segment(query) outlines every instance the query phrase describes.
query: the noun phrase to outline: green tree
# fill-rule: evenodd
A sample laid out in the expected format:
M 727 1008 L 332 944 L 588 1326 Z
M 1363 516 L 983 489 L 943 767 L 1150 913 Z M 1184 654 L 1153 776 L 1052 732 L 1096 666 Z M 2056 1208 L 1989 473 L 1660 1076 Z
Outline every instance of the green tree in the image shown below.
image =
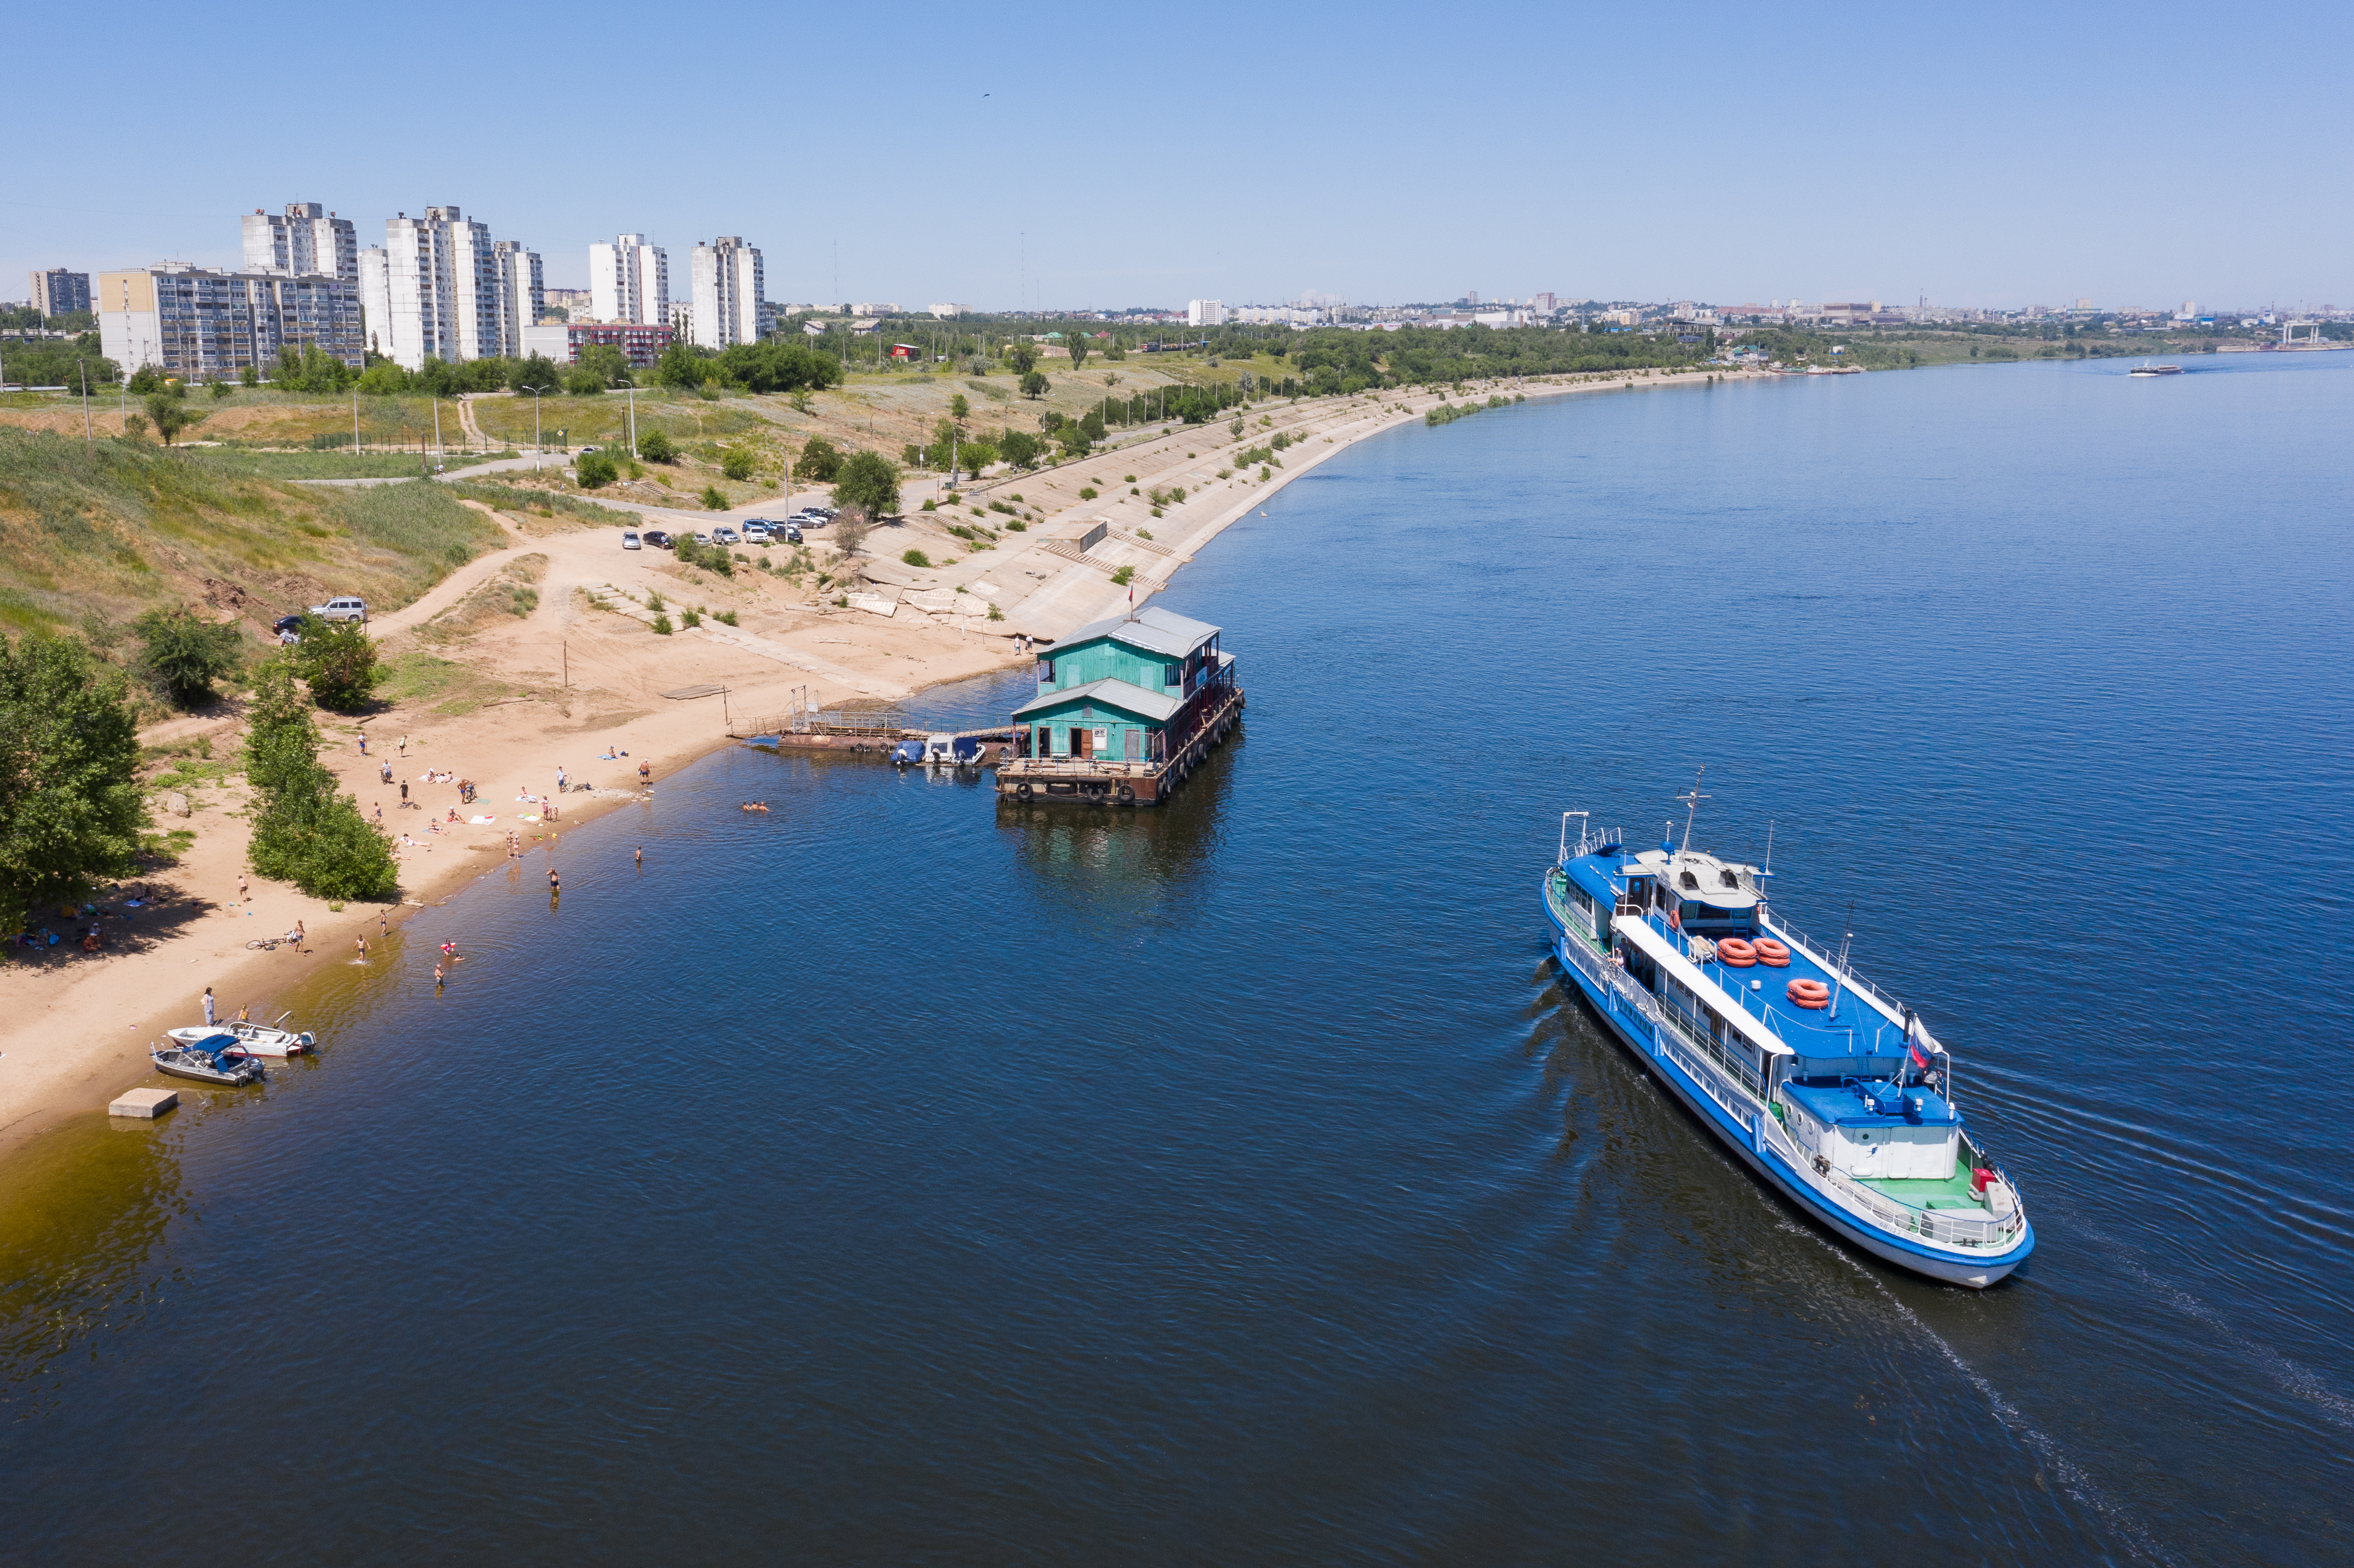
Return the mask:
M 835 500 L 843 507 L 856 509 L 871 519 L 896 514 L 900 508 L 900 471 L 888 459 L 875 451 L 859 451 L 845 461 L 834 483 Z
M 509 390 L 522 391 L 526 388 L 552 389 L 564 384 L 565 367 L 560 367 L 544 355 L 535 353 L 522 359 L 509 362 L 504 366 L 504 381 Z M 428 360 L 429 369 L 437 365 L 438 361 Z
M 1016 467 L 1025 469 L 1034 465 L 1041 449 L 1038 439 L 1025 432 L 1008 429 L 1002 434 L 995 445 L 1000 458 Z
M 189 411 L 183 400 L 185 391 L 175 387 L 172 392 L 158 391 L 148 395 L 143 404 L 148 419 L 165 446 L 169 447 L 181 430 L 201 420 L 205 416 Z
M 133 621 L 133 631 L 143 642 L 139 667 L 183 708 L 212 695 L 212 681 L 236 671 L 240 662 L 242 640 L 235 622 L 214 623 L 203 620 L 186 606 L 151 608 Z
M 720 461 L 722 474 L 732 481 L 740 482 L 749 481 L 755 473 L 757 465 L 755 455 L 746 447 L 733 446 L 723 451 Z
M 334 776 L 317 761 L 318 739 L 315 726 L 295 689 L 296 663 L 282 656 L 266 662 L 257 682 L 247 748 L 246 771 L 258 797 L 249 853 L 253 870 L 264 876 L 289 881 L 313 896 L 345 899 L 390 897 L 398 888 L 398 872 L 387 839 L 363 816 L 354 797 L 336 794 Z M 313 640 L 306 634 L 302 649 L 289 652 L 308 652 Z
M 1013 346 L 1009 353 L 1009 361 L 1017 376 L 1026 376 L 1035 368 L 1037 358 L 1034 347 L 1027 343 L 1021 343 Z
M 843 459 L 838 450 L 825 438 L 813 436 L 809 440 L 792 469 L 793 477 L 822 483 L 833 482 L 842 470 Z
M 724 511 L 728 509 L 728 501 L 725 494 L 715 486 L 707 485 L 701 496 L 702 503 L 707 510 L 717 511 Z
M 667 464 L 676 463 L 679 450 L 672 439 L 660 429 L 652 429 L 642 435 L 638 442 L 638 456 L 648 461 Z
M 575 365 L 567 368 L 563 375 L 562 385 L 564 391 L 571 396 L 581 397 L 599 396 L 606 390 L 607 382 L 592 369 L 583 366 Z
M 717 369 L 713 361 L 684 342 L 674 340 L 664 352 L 655 366 L 654 376 L 661 386 L 681 389 L 699 388 Z
M 949 406 L 949 414 L 951 418 L 960 423 L 969 418 L 970 411 L 970 404 L 963 394 L 960 393 L 952 396 Z
M 138 743 L 127 678 L 73 641 L 34 632 L 13 645 L 0 641 L 0 926 L 14 931 L 37 909 L 78 897 L 98 878 L 123 875 L 133 869 L 144 812 L 136 781 Z
M 608 344 L 596 344 L 580 348 L 576 368 L 593 372 L 599 378 L 601 386 L 610 387 L 626 387 L 633 384 L 627 355 L 619 346 Z
M 1023 373 L 1019 387 L 1025 397 L 1034 398 L 1042 397 L 1051 389 L 1051 382 L 1043 373 L 1034 369 Z
M 147 421 L 143 415 L 133 413 L 123 416 L 123 431 L 126 438 L 136 439 L 143 439 L 148 428 Z
M 1074 373 L 1077 371 L 1087 359 L 1090 347 L 1083 334 L 1074 332 L 1066 334 L 1066 342 Z
M 359 623 L 347 621 L 331 622 L 305 616 L 299 643 L 293 651 L 295 663 L 309 685 L 313 698 L 322 706 L 339 712 L 353 712 L 365 705 L 384 676 L 377 664 L 376 641 Z
M 585 488 L 595 489 L 616 481 L 619 476 L 619 467 L 610 453 L 600 450 L 583 454 L 576 461 L 575 471 L 579 483 Z

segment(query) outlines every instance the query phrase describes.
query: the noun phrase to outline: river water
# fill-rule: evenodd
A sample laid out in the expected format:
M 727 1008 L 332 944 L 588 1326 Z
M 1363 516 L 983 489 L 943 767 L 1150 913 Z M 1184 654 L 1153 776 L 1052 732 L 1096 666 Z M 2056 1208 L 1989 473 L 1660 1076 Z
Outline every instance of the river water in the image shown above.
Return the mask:
M 144 1128 L 85 1118 L 0 1171 L 0 1561 L 1376 1562 L 1761 1561 L 2342 1563 L 2354 1417 L 2349 950 L 2353 355 L 2206 362 L 2170 382 L 2129 381 L 2116 364 L 1973 368 L 1585 397 L 1400 430 L 1336 457 L 1211 545 L 1164 602 L 1224 626 L 1251 701 L 1246 730 L 1158 814 L 1000 809 L 985 789 L 855 761 L 721 753 L 562 842 L 559 909 L 537 858 L 421 914 L 370 968 L 336 968 L 298 997 L 326 1052 Z M 1762 860 L 1771 831 L 1777 906 L 1913 1005 L 1958 1056 L 1961 1108 L 2023 1187 L 2041 1247 L 2019 1277 L 1983 1295 L 1929 1286 L 1845 1249 L 1764 1191 L 1616 1046 L 1548 964 L 1538 884 L 1568 808 L 1649 836 L 1706 764 L 1697 844 Z M 1029 689 L 1021 674 L 932 694 L 935 717 L 1000 715 Z M 437 998 L 431 948 L 454 938 L 470 958 Z

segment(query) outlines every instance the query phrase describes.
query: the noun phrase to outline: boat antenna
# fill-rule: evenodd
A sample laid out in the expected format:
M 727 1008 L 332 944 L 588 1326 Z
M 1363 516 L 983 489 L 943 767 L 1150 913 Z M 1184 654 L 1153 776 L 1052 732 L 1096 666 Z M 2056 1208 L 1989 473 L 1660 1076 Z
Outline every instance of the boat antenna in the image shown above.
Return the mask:
M 1770 877 L 1771 874 L 1771 860 L 1776 822 L 1774 819 L 1769 819 L 1769 838 L 1764 870 L 1764 874 Z
M 1688 851 L 1691 832 L 1698 804 L 1702 800 L 1711 797 L 1699 791 L 1699 784 L 1705 772 L 1705 765 L 1701 765 L 1692 789 L 1676 798 L 1688 807 L 1687 822 L 1681 845 L 1678 853 L 1680 856 Z
M 1853 905 L 1850 901 L 1849 929 L 1845 930 L 1838 959 L 1838 970 L 1828 1009 L 1828 1017 L 1835 1021 L 1843 991 L 1844 980 L 1847 975 L 1853 935 L 1852 928 Z

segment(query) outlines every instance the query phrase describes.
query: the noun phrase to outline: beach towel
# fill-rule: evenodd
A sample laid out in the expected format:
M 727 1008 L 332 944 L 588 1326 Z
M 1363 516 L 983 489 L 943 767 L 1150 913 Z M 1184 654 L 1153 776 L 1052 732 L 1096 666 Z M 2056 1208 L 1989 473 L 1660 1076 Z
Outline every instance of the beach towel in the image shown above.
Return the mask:
M 494 822 L 495 819 L 493 816 L 482 815 L 477 815 L 469 819 L 470 822 L 476 825 L 489 825 Z
M 519 821 L 525 822 L 536 823 L 542 820 L 536 813 L 524 813 L 519 816 Z

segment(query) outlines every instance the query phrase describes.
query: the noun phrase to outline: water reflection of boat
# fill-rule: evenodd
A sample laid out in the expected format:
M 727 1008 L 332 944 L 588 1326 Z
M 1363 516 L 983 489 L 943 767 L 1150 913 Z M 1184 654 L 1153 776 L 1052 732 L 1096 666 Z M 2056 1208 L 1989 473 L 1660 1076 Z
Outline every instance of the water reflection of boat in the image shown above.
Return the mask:
M 152 1049 L 150 1054 L 159 1070 L 166 1074 L 202 1082 L 238 1086 L 260 1080 L 265 1075 L 261 1063 L 232 1034 L 214 1032 L 197 1042 Z

